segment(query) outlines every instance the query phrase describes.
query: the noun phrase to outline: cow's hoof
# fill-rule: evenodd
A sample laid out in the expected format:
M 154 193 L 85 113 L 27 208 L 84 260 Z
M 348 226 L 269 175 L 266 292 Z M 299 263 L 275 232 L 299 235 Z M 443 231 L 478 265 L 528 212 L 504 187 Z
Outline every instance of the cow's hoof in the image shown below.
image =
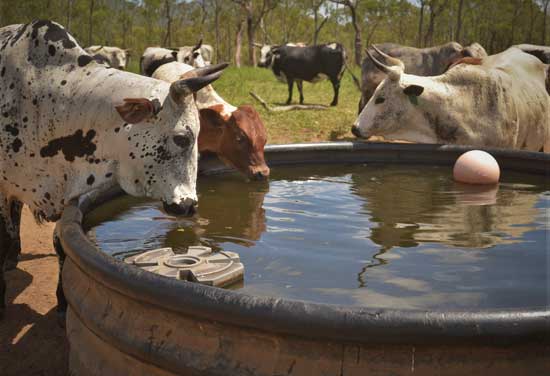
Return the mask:
M 338 103 L 337 102 L 333 102 L 329 105 L 332 106 L 337 106 Z
M 64 329 L 66 326 L 66 311 L 57 311 L 57 322 L 59 327 Z

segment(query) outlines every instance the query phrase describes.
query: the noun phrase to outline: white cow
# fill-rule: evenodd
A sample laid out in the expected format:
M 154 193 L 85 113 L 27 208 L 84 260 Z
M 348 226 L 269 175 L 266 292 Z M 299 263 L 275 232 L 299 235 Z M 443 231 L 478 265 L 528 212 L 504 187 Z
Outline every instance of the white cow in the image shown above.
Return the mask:
M 550 152 L 550 101 L 545 85 L 547 77 L 547 66 L 534 57 L 516 48 L 510 48 L 504 52 L 481 59 L 467 58 L 471 64 L 458 64 L 442 75 L 433 77 L 424 77 L 402 73 L 404 66 L 400 60 L 381 53 L 390 65 L 382 64 L 369 53 L 370 59 L 388 76 L 379 86 L 357 119 L 352 131 L 357 136 L 366 138 L 375 135 L 391 140 L 404 140 L 423 143 L 465 144 L 479 146 L 508 148 Z
M 114 69 L 96 63 L 59 24 L 49 21 L 35 21 L 29 24 L 8 26 L 0 29 L 0 183 L 0 316 L 4 309 L 4 291 L 3 266 L 7 253 L 14 254 L 19 246 L 19 226 L 21 203 L 27 204 L 38 220 L 53 221 L 59 219 L 66 204 L 91 190 L 118 185 L 130 195 L 151 197 L 162 201 L 167 211 L 178 214 L 189 214 L 196 203 L 197 145 L 200 117 L 192 94 L 219 77 L 224 66 L 212 66 L 190 72 L 183 78 L 171 84 L 161 81 Z
M 101 61 L 106 61 L 111 67 L 123 70 L 125 70 L 127 65 L 130 52 L 130 49 L 122 49 L 118 47 L 104 46 L 99 46 L 96 45 L 88 47 L 84 50 L 97 59 Z
M 203 67 L 210 64 L 213 53 L 212 47 L 208 45 L 203 45 L 201 40 L 196 46 L 187 46 L 173 49 L 158 47 L 148 47 L 144 52 L 140 60 L 140 69 L 141 73 L 147 76 L 152 76 L 155 70 L 162 65 L 172 62 L 178 62 L 187 64 L 194 67 Z M 208 59 L 204 57 L 206 55 Z

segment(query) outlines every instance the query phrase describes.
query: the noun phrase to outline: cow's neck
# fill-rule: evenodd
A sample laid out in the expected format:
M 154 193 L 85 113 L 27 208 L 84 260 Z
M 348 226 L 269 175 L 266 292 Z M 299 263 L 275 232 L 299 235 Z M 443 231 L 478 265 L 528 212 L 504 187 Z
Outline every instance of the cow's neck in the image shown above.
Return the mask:
M 50 75 L 39 73 L 39 77 L 33 77 L 29 91 L 22 94 L 30 98 L 42 98 L 35 104 L 30 101 L 22 108 L 29 118 L 29 128 L 22 130 L 22 138 L 31 141 L 22 148 L 22 154 L 7 160 L 8 164 L 28 165 L 12 174 L 11 194 L 29 205 L 34 212 L 50 220 L 56 220 L 62 212 L 64 205 L 77 196 L 92 190 L 107 188 L 116 184 L 118 167 L 116 162 L 129 148 L 129 131 L 132 126 L 126 124 L 113 107 L 122 103 L 124 98 L 138 98 L 159 99 L 162 103 L 166 97 L 169 85 L 163 82 L 99 66 L 94 63 L 95 67 L 72 73 L 60 72 Z M 52 90 L 49 86 L 53 82 L 57 83 L 63 79 L 67 81 L 58 90 Z M 41 186 L 29 187 L 28 181 L 42 181 Z M 17 165 L 5 167 L 16 169 Z

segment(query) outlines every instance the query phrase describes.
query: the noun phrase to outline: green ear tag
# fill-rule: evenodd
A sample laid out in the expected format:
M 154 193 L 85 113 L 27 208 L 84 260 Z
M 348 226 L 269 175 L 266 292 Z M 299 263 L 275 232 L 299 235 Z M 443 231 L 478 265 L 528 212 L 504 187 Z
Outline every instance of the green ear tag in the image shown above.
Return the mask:
M 418 96 L 414 95 L 408 95 L 409 100 L 413 105 L 418 106 Z

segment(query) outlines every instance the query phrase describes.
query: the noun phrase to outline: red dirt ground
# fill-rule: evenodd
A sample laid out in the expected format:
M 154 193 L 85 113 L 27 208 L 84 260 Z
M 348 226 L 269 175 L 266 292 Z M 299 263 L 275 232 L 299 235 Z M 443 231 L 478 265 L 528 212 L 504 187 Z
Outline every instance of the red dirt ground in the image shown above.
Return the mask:
M 55 309 L 56 303 L 55 293 L 58 276 L 58 265 L 57 258 L 52 246 L 52 236 L 54 224 L 37 225 L 29 210 L 24 207 L 21 227 L 22 255 L 17 269 L 6 273 L 7 286 L 7 305 L 5 318 L 0 323 L 0 375 L 29 376 L 35 375 L 54 376 L 67 374 L 68 348 L 64 329 L 59 326 Z

